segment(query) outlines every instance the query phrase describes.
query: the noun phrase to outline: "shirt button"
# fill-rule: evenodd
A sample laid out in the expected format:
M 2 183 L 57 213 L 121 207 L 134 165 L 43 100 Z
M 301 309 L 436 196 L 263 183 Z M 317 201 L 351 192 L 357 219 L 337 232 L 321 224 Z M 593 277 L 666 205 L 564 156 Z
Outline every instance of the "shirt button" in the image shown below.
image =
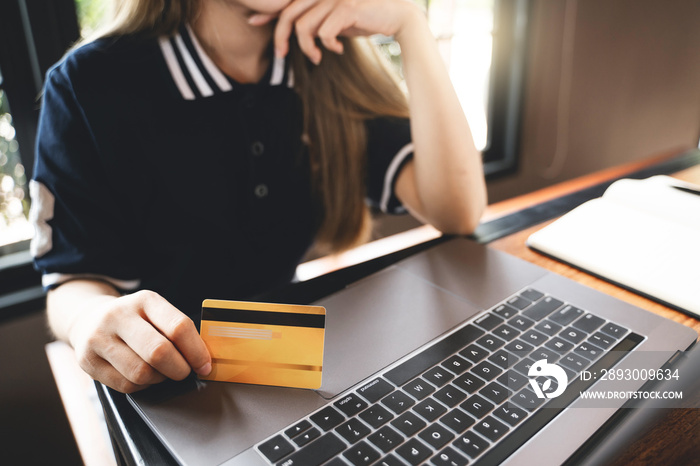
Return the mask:
M 255 105 L 255 98 L 253 94 L 251 93 L 246 93 L 242 98 L 242 105 L 246 108 L 250 109 L 254 107 Z
M 268 192 L 268 187 L 264 184 L 258 184 L 254 189 L 255 196 L 261 199 L 267 196 Z
M 259 156 L 263 154 L 264 150 L 264 145 L 259 141 L 255 141 L 251 146 L 250 150 L 251 150 L 252 155 L 257 156 Z

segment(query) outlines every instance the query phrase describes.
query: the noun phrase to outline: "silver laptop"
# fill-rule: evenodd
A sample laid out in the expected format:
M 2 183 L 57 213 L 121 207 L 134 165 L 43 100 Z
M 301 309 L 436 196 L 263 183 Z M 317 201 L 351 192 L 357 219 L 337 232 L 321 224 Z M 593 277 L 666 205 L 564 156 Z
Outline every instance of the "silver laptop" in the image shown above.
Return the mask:
M 562 464 L 625 402 L 625 398 L 583 399 L 580 392 L 633 393 L 645 383 L 640 377 L 618 380 L 600 377 L 611 369 L 652 371 L 663 367 L 674 354 L 691 346 L 698 336 L 694 330 L 615 299 L 516 258 L 465 239 L 454 239 L 390 266 L 318 302 L 327 308 L 323 382 L 319 391 L 189 380 L 183 383 L 158 386 L 128 398 L 177 461 L 189 465 L 379 465 L 536 464 Z

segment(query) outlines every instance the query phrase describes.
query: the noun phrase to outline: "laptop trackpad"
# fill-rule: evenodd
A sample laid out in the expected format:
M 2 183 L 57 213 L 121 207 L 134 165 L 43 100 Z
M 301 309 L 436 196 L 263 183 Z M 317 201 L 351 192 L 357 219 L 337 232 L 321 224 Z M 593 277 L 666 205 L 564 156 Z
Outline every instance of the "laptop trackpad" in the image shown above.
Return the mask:
M 482 310 L 453 294 L 436 287 L 421 278 L 392 266 L 333 295 L 318 302 L 327 309 L 323 380 L 322 387 L 318 392 L 325 398 L 331 398 L 363 379 L 368 377 Z

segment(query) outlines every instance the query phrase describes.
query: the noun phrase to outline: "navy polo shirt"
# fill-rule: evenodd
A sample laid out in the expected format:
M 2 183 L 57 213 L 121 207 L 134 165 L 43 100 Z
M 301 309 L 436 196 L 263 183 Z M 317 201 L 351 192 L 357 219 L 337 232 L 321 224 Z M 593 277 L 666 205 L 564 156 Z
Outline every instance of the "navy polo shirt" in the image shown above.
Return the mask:
M 320 207 L 311 197 L 308 153 L 302 141 L 302 108 L 292 87 L 294 76 L 283 60 L 274 59 L 265 77 L 258 84 L 240 84 L 223 74 L 210 59 L 187 26 L 171 37 L 151 38 L 127 36 L 97 40 L 71 52 L 47 73 L 38 133 L 35 177 L 30 184 L 33 203 L 30 216 L 36 231 L 31 248 L 46 289 L 75 278 L 94 278 L 108 281 L 124 292 L 146 289 L 156 291 L 193 318 L 198 316 L 204 298 L 243 299 L 290 282 L 296 267 L 313 241 L 320 217 Z M 368 122 L 367 201 L 390 213 L 404 212 L 393 191 L 397 173 L 413 153 L 408 121 L 378 117 Z

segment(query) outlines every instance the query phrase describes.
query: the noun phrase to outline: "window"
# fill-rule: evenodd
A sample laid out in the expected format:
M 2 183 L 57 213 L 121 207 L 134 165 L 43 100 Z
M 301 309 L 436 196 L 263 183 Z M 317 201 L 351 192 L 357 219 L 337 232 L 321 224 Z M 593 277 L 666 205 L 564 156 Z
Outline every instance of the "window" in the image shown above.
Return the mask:
M 72 0 L 53 0 L 49 2 L 28 2 L 24 0 L 7 0 L 0 3 L 0 252 L 0 256 L 20 250 L 26 250 L 32 230 L 27 220 L 29 201 L 27 182 L 31 177 L 34 159 L 34 141 L 38 119 L 39 101 L 45 71 L 62 56 L 65 51 L 78 37 L 78 31 L 75 6 Z
M 528 0 L 422 0 L 427 2 L 428 17 L 446 63 L 454 86 L 470 125 L 476 145 L 483 152 L 484 166 L 487 178 L 508 173 L 516 169 L 519 138 L 521 98 L 524 81 L 524 57 L 527 40 L 526 30 L 528 7 Z
M 29 201 L 25 169 L 20 160 L 19 145 L 15 137 L 16 133 L 5 93 L 2 89 L 2 77 L 0 74 L 0 247 L 28 239 L 32 236 L 32 229 L 27 220 Z

